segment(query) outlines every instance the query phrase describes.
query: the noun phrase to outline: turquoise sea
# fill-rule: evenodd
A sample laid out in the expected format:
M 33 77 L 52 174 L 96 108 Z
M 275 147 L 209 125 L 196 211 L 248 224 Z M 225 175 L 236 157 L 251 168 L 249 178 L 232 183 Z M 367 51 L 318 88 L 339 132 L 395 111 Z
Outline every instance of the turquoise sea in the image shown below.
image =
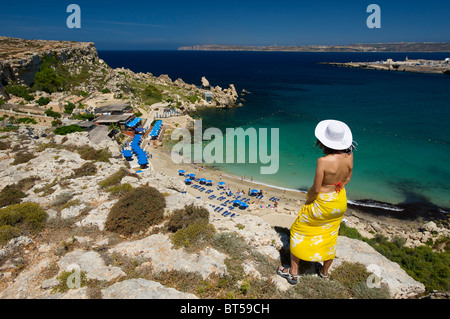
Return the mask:
M 125 67 L 137 72 L 150 72 L 155 75 L 166 74 L 173 80 L 181 78 L 187 83 L 201 85 L 201 77 L 205 76 L 212 85 L 225 88 L 232 82 L 239 93 L 244 89 L 251 93 L 244 95 L 243 107 L 230 109 L 203 109 L 196 115 L 203 120 L 203 128 L 216 127 L 222 130 L 233 127 L 279 128 L 279 171 L 274 175 L 260 175 L 261 163 L 213 164 L 224 171 L 239 176 L 253 177 L 255 181 L 284 188 L 306 190 L 312 185 L 316 160 L 322 153 L 315 146 L 314 128 L 319 121 L 325 119 L 338 119 L 348 124 L 358 145 L 355 155 L 355 164 L 353 178 L 347 189 L 349 199 L 356 204 L 382 206 L 386 208 L 407 207 L 419 210 L 431 210 L 445 214 L 450 211 L 450 75 L 422 74 L 343 68 L 319 63 L 325 62 L 377 61 L 387 59 L 404 60 L 406 56 L 410 58 L 443 59 L 450 57 L 450 53 L 298 53 L 276 52 L 200 52 L 178 51 L 100 51 L 98 55 L 113 67 Z

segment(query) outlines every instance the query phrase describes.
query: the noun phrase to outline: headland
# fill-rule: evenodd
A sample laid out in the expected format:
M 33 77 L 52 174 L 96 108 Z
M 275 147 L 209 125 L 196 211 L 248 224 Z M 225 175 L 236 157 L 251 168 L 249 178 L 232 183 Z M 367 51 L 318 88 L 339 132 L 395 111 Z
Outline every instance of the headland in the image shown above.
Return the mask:
M 365 69 L 388 71 L 408 72 L 417 73 L 443 74 L 450 75 L 450 57 L 443 60 L 410 59 L 409 60 L 407 56 L 404 61 L 395 61 L 391 59 L 388 59 L 384 61 L 366 62 L 350 62 L 344 63 L 326 62 L 322 64 L 334 65 L 340 67 L 358 68 Z

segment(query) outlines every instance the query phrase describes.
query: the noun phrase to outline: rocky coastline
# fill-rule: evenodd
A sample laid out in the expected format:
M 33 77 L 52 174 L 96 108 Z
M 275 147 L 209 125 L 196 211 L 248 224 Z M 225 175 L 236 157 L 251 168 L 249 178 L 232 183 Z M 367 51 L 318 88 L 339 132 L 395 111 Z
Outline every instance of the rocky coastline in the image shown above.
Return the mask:
M 253 203 L 246 210 L 231 218 L 218 213 L 213 207 L 219 203 L 184 183 L 178 172 L 181 167 L 173 162 L 164 146 L 164 139 L 145 148 L 152 154 L 149 168 L 137 172 L 121 155 L 122 140 L 107 138 L 96 144 L 87 131 L 61 135 L 55 134 L 51 121 L 44 117 L 41 123 L 33 124 L 15 124 L 13 129 L 5 124 L 4 131 L 0 133 L 0 178 L 2 190 L 20 198 L 19 203 L 35 203 L 46 212 L 45 228 L 37 234 L 27 233 L 14 236 L 0 246 L 0 298 L 4 299 L 179 298 L 187 299 L 212 298 L 208 292 L 225 279 L 233 284 L 224 298 L 262 296 L 249 294 L 249 286 L 267 285 L 274 288 L 270 298 L 356 298 L 343 288 L 334 295 L 319 295 L 310 291 L 298 291 L 275 273 L 275 268 L 289 250 L 288 229 L 305 199 L 304 194 L 265 187 L 265 195 L 283 198 L 275 209 L 268 201 Z M 46 110 L 50 105 L 67 120 L 89 108 L 125 102 L 149 124 L 156 118 L 156 113 L 171 105 L 179 111 L 179 115 L 162 119 L 167 135 L 176 127 L 191 127 L 192 119 L 187 113 L 202 107 L 235 107 L 238 95 L 233 83 L 226 89 L 212 86 L 206 78 L 201 78 L 201 85 L 186 84 L 182 79 L 171 80 L 168 75 L 137 74 L 125 68 L 112 69 L 98 57 L 94 45 L 55 41 L 34 42 L 34 51 L 22 51 L 28 40 L 0 38 L 9 43 L 11 54 L 0 61 L 1 93 L 5 102 Z M 107 230 L 106 223 L 112 207 L 120 200 L 100 185 L 117 172 L 125 172 L 118 184 L 135 187 L 152 185 L 165 197 L 164 221 L 132 236 L 123 236 Z M 425 291 L 424 284 L 414 279 L 396 263 L 389 260 L 363 241 L 339 235 L 338 254 L 332 269 L 349 264 L 360 264 L 379 277 L 390 298 L 423 298 Z M 345 223 L 369 239 L 381 235 L 391 239 L 401 236 L 408 247 L 419 247 L 432 240 L 449 237 L 448 227 L 428 221 L 413 221 L 407 224 L 393 218 L 379 218 L 355 209 L 349 209 Z M 167 219 L 191 203 L 208 211 L 208 222 L 215 231 L 215 237 L 233 246 L 211 244 L 198 251 L 175 247 L 172 241 L 173 234 L 166 231 Z M 58 64 L 55 68 L 79 75 L 58 92 L 32 91 L 33 98 L 48 97 L 52 102 L 43 106 L 31 103 L 22 97 L 7 93 L 10 85 L 33 86 L 31 79 L 41 68 L 45 56 L 54 56 Z M 210 169 L 187 164 L 183 168 L 203 174 L 216 182 L 225 181 L 233 190 L 250 188 L 253 183 Z M 73 264 L 79 267 L 88 285 L 71 289 L 59 289 Z M 320 285 L 312 263 L 303 268 L 305 279 Z M 71 114 L 63 113 L 62 107 L 69 100 L 78 107 Z M 14 115 L 42 119 L 30 111 Z M 195 288 L 186 289 L 189 280 L 199 283 Z M 96 153 L 109 154 L 106 158 L 86 156 Z M 213 92 L 213 100 L 207 101 L 204 92 Z M 171 282 L 165 279 L 172 275 L 177 279 Z M 248 252 L 237 257 L 238 252 Z

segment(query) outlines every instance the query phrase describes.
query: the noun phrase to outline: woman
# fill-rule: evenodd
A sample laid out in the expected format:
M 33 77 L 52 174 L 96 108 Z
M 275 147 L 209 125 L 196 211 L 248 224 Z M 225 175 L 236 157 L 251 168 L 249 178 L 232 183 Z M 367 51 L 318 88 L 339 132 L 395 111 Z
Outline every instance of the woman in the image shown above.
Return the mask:
M 347 200 L 345 187 L 349 182 L 352 176 L 353 164 L 353 143 L 352 134 L 349 128 L 345 123 L 334 120 L 326 120 L 319 123 L 314 131 L 317 138 L 317 146 L 322 149 L 325 155 L 317 160 L 314 182 L 307 194 L 307 199 L 296 220 L 291 227 L 290 237 L 291 267 L 281 267 L 277 268 L 277 274 L 287 279 L 290 284 L 297 284 L 299 260 L 316 261 L 316 270 L 319 276 L 328 278 L 328 270 L 335 256 L 338 232 L 340 224 L 347 207 Z

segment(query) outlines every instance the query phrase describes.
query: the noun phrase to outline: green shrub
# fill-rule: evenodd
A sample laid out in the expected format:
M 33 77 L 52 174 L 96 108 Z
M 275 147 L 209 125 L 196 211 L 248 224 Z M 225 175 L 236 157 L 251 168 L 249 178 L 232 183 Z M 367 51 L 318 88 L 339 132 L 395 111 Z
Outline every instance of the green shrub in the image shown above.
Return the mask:
M 56 118 L 60 118 L 61 116 L 61 114 L 57 112 L 53 111 L 53 109 L 52 108 L 48 108 L 44 113 L 45 113 L 45 115 L 52 117 L 56 119 Z
M 35 98 L 33 96 L 29 94 L 29 91 L 27 87 L 23 85 L 9 85 L 5 87 L 6 92 L 9 94 L 16 95 L 14 96 L 20 97 L 26 100 L 27 101 L 31 101 Z
M 4 234 L 8 234 L 9 237 L 12 233 L 15 236 L 22 234 L 35 233 L 43 228 L 45 222 L 47 218 L 47 214 L 38 204 L 34 203 L 24 203 L 20 204 L 16 204 L 8 206 L 4 208 L 0 209 L 0 226 L 4 232 Z M 16 229 L 8 227 L 1 227 L 3 226 L 8 226 L 15 227 Z
M 8 242 L 12 239 L 18 236 L 19 236 L 20 232 L 19 228 L 9 225 L 3 225 L 1 226 L 0 227 L 0 245 L 2 245 Z
M 69 101 L 66 101 L 64 107 L 64 112 L 68 114 L 71 114 L 72 112 L 75 108 L 76 107 L 75 104 Z
M 73 115 L 73 118 L 79 120 L 87 120 L 89 121 L 94 119 L 95 117 L 95 115 L 93 114 L 80 114 L 82 113 Z
M 161 91 L 156 88 L 156 87 L 152 85 L 149 85 L 145 87 L 142 94 L 143 99 L 145 102 L 145 103 L 150 105 L 158 102 L 162 101 L 162 95 Z
M 22 198 L 26 197 L 26 194 L 16 185 L 18 184 L 14 184 L 12 185 L 8 185 L 4 187 L 0 193 L 0 207 L 2 207 L 20 203 Z
M 76 132 L 82 132 L 84 131 L 80 126 L 75 124 L 71 124 L 71 125 L 64 126 L 56 128 L 54 131 L 55 134 L 60 135 L 65 135 L 70 134 Z
M 174 211 L 170 217 L 168 224 L 168 230 L 172 232 L 176 232 L 181 229 L 186 227 L 195 222 L 200 222 L 204 221 L 208 222 L 209 218 L 209 213 L 206 208 L 197 206 L 193 204 L 189 204 L 191 205 L 187 205 L 182 209 L 178 209 Z
M 344 236 L 349 238 L 361 240 L 363 239 L 363 236 L 354 228 L 348 227 L 345 223 L 341 223 L 340 226 L 338 235 L 340 236 Z
M 131 184 L 127 183 L 116 186 L 113 186 L 105 190 L 111 194 L 110 196 L 114 198 L 118 198 L 130 192 L 134 189 Z
M 109 88 L 105 88 L 100 92 L 105 93 L 111 93 L 111 92 Z
M 96 175 L 97 171 L 96 165 L 92 162 L 86 162 L 79 168 L 73 170 L 74 172 L 71 176 L 70 178 L 78 178 L 86 176 L 91 176 Z
M 92 147 L 85 145 L 87 146 L 79 147 L 77 150 L 81 158 L 85 160 L 100 161 L 110 163 L 109 159 L 110 159 L 112 155 L 111 154 L 107 149 L 103 149 L 97 150 Z
M 141 186 L 123 195 L 111 209 L 108 215 L 105 225 L 105 229 L 126 236 L 138 233 L 145 230 L 152 225 L 156 225 L 163 220 L 164 209 L 166 205 L 165 198 L 157 189 L 149 186 Z
M 53 93 L 61 90 L 65 82 L 64 78 L 55 71 L 56 68 L 60 63 L 55 56 L 48 56 L 43 58 L 39 71 L 35 74 L 34 81 L 33 90 L 44 91 L 48 93 Z
M 297 298 L 308 299 L 348 299 L 350 295 L 347 290 L 340 282 L 332 280 L 323 280 L 322 278 L 313 276 L 299 276 L 299 280 L 298 284 L 294 286 L 293 291 L 294 294 L 297 294 Z
M 341 265 L 335 268 L 330 274 L 330 279 L 335 280 L 339 282 L 350 291 L 354 287 L 358 284 L 362 282 L 366 282 L 370 274 L 364 265 L 359 263 L 352 263 L 344 261 Z
M 115 173 L 114 173 L 105 179 L 103 180 L 98 183 L 101 188 L 105 188 L 113 186 L 120 184 L 121 181 L 123 177 L 127 175 L 127 173 L 122 167 L 120 170 Z
M 352 294 L 353 298 L 358 299 L 391 299 L 390 293 L 388 288 L 382 284 L 379 288 L 373 287 L 374 288 L 369 288 L 366 283 L 361 282 L 352 288 Z
M 11 148 L 11 142 L 7 141 L 0 141 L 0 150 L 7 150 Z
M 37 124 L 37 121 L 35 119 L 28 117 L 24 117 L 17 119 L 17 123 L 22 124 Z
M 30 161 L 32 159 L 36 157 L 34 154 L 24 151 L 20 151 L 22 152 L 18 152 L 15 157 L 13 163 L 12 161 L 11 165 L 16 165 L 26 163 Z
M 53 293 L 57 292 L 64 293 L 68 291 L 70 289 L 67 283 L 67 281 L 71 275 L 75 273 L 76 269 L 72 269 L 72 271 L 64 271 L 57 277 L 58 283 L 58 285 L 54 287 L 52 291 Z M 86 286 L 89 282 L 87 278 L 86 277 L 86 272 L 84 271 L 80 271 L 80 288 Z
M 213 237 L 215 233 L 215 229 L 213 225 L 208 223 L 207 221 L 195 221 L 186 227 L 178 230 L 171 238 L 172 242 L 176 248 L 185 247 L 194 247 L 198 250 L 202 249 L 205 245 L 210 242 Z
M 46 105 L 51 102 L 51 99 L 47 97 L 41 97 L 35 102 L 37 102 L 39 106 L 43 106 Z

